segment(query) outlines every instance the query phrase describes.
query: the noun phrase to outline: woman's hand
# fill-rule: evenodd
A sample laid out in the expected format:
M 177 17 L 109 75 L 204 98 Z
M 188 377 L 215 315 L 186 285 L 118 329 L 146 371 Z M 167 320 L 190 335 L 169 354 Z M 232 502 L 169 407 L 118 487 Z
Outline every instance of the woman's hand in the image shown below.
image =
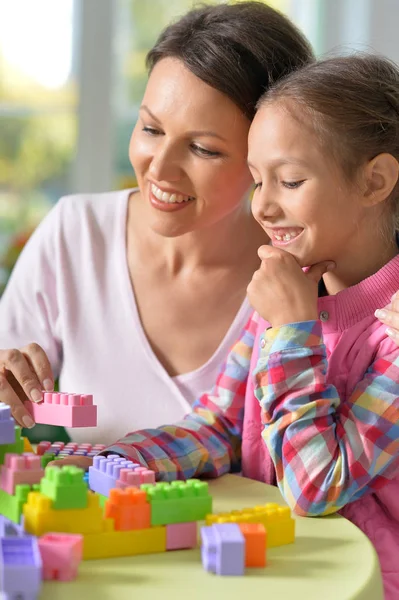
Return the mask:
M 387 306 L 381 309 L 375 310 L 375 315 L 383 324 L 387 325 L 386 333 L 395 343 L 399 345 L 399 294 L 398 292 L 392 296 L 391 303 Z
M 85 456 L 70 456 L 72 457 L 67 457 L 63 459 L 55 460 L 50 462 L 45 466 L 52 466 L 61 467 L 71 465 L 87 470 L 93 463 L 93 459 Z
M 292 255 L 281 249 L 266 245 L 259 249 L 258 254 L 261 259 L 261 266 L 254 274 L 252 280 L 247 289 L 248 297 L 251 304 L 261 317 L 270 323 L 274 328 L 285 324 L 318 319 L 317 303 L 318 293 L 318 283 L 323 274 L 336 266 L 330 261 L 326 261 L 313 265 L 306 274 Z
M 30 414 L 24 406 L 27 401 L 38 402 L 43 399 L 42 390 L 50 391 L 54 390 L 53 376 L 51 366 L 46 354 L 40 346 L 33 343 L 21 349 L 6 349 L 0 350 L 0 401 L 10 406 L 12 414 L 17 423 L 23 427 L 31 428 L 35 424 Z

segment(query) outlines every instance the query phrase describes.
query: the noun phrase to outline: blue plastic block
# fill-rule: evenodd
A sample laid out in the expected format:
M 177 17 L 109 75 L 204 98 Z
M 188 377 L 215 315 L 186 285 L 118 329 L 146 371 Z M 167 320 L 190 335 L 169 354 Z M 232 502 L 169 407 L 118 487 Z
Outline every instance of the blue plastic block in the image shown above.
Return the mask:
M 6 598 L 20 598 L 24 600 L 37 600 L 41 589 L 42 575 L 42 562 L 37 540 L 35 537 L 6 537 L 0 539 L 0 589 Z
M 11 410 L 9 406 L 5 404 L 0 402 L 0 445 L 7 444 L 11 444 L 15 443 L 15 422 L 11 416 Z
M 218 575 L 233 575 L 240 576 L 244 575 L 245 569 L 245 539 L 237 523 L 227 523 L 225 524 L 215 524 L 201 529 L 201 538 L 202 542 L 201 551 L 202 563 L 205 570 Z

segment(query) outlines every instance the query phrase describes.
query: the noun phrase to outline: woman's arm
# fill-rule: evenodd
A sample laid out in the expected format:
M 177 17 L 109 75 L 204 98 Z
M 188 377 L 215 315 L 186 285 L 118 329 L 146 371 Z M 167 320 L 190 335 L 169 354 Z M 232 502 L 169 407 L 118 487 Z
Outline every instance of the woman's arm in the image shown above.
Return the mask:
M 342 403 L 335 387 L 327 383 L 327 359 L 320 322 L 309 321 L 286 325 L 268 330 L 263 336 L 265 342 L 254 374 L 257 397 L 260 403 L 264 428 L 263 436 L 275 465 L 279 487 L 287 501 L 299 515 L 316 516 L 335 512 L 347 503 L 381 487 L 399 467 L 399 350 L 378 358 L 371 366 L 348 400 Z
M 130 433 L 106 449 L 102 454 L 116 453 L 131 459 L 157 472 L 159 480 L 185 479 L 201 475 L 216 477 L 230 471 L 240 470 L 241 446 L 245 395 L 250 363 L 257 325 L 257 317 L 255 313 L 247 323 L 238 341 L 233 347 L 220 371 L 216 384 L 211 393 L 202 395 L 193 406 L 193 411 L 177 424 L 164 426 L 157 429 L 149 429 Z

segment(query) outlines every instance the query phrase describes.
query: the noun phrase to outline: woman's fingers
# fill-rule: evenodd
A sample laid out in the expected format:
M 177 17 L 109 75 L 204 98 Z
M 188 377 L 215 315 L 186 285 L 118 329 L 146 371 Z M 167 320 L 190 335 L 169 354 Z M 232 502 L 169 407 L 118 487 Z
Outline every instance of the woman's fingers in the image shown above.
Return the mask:
M 39 390 L 40 394 L 43 389 L 47 391 L 53 391 L 54 387 L 54 381 L 50 362 L 45 352 L 38 344 L 33 343 L 21 349 L 21 351 L 36 378 L 36 381 L 39 382 Z M 31 396 L 32 401 L 35 401 Z M 24 390 L 26 394 L 25 387 Z
M 16 421 L 21 427 L 32 428 L 35 424 L 30 414 L 25 407 L 23 402 L 13 388 L 9 381 L 5 369 L 0 372 L 0 401 L 10 406 L 12 415 Z

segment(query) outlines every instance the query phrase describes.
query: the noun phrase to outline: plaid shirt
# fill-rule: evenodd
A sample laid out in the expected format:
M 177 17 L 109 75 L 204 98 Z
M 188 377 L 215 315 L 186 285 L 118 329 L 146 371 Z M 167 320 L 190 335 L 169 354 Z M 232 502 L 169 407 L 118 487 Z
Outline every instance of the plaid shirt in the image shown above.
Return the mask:
M 381 487 L 399 467 L 399 349 L 388 356 L 377 358 L 348 399 L 341 401 L 337 389 L 327 381 L 328 360 L 320 321 L 308 321 L 269 329 L 262 334 L 257 367 L 253 374 L 255 381 L 255 394 L 261 406 L 264 439 L 274 464 L 280 489 L 291 506 L 302 515 L 319 515 L 337 511 L 347 503 Z M 132 433 L 108 448 L 107 452 L 119 453 L 158 472 L 161 480 L 181 479 L 199 476 L 216 477 L 230 471 L 239 471 L 245 395 L 259 317 L 256 312 L 247 324 L 239 340 L 234 346 L 220 372 L 216 385 L 210 394 L 205 394 L 193 405 L 193 412 L 178 424 Z

